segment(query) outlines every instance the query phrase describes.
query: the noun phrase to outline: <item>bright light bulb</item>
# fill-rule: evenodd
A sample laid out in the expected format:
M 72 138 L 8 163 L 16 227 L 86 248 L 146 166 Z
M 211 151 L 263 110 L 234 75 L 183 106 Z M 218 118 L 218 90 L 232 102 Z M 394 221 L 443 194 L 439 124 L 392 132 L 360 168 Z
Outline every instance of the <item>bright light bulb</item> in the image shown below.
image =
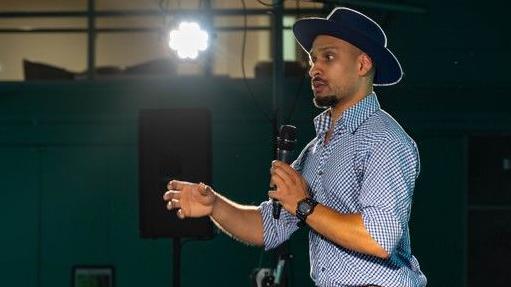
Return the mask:
M 199 24 L 194 22 L 181 22 L 177 30 L 171 30 L 169 37 L 169 47 L 177 52 L 178 57 L 184 59 L 188 58 L 193 59 L 197 58 L 199 51 L 203 51 L 207 49 L 208 45 L 208 33 L 200 28 Z

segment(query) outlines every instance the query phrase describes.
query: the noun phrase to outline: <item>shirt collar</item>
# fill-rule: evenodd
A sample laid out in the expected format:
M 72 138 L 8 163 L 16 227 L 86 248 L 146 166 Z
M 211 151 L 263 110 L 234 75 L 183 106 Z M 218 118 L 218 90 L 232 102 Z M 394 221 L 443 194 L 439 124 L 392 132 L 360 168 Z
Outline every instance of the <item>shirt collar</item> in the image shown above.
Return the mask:
M 350 132 L 353 133 L 357 130 L 360 125 L 376 111 L 380 110 L 380 104 L 374 91 L 353 106 L 343 112 L 335 125 L 334 132 L 337 133 L 340 129 L 345 128 Z M 318 136 L 322 135 L 329 130 L 331 123 L 330 109 L 327 110 L 318 115 L 314 120 L 315 129 Z

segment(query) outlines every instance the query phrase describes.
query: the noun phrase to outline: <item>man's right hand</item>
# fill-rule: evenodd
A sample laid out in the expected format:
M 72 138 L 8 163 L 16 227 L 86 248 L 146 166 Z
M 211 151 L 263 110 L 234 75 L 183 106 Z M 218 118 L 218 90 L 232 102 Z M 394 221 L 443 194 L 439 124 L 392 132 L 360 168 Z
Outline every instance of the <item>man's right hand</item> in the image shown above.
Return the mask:
M 181 181 L 173 180 L 168 183 L 167 187 L 168 191 L 164 194 L 163 198 L 167 203 L 167 209 L 171 210 L 178 209 L 177 214 L 181 219 L 188 217 L 200 217 L 212 215 L 213 208 L 216 198 L 215 192 L 208 186 L 202 183 L 198 184 Z

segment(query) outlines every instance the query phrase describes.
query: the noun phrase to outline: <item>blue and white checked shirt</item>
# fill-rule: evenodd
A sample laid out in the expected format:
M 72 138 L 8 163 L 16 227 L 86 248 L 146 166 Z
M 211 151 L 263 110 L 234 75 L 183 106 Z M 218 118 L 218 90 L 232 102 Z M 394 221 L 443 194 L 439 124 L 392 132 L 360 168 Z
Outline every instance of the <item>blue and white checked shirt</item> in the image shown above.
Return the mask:
M 410 215 L 414 185 L 419 172 L 419 157 L 416 144 L 393 118 L 381 109 L 374 91 L 358 103 L 344 112 L 335 125 L 333 134 L 328 145 L 324 141 L 325 135 L 331 125 L 330 111 L 328 110 L 317 116 L 314 121 L 317 136 L 311 142 L 302 152 L 292 166 L 303 175 L 309 186 L 309 191 L 316 201 L 341 213 L 361 213 L 365 227 L 371 235 L 391 256 L 386 260 L 352 251 L 335 244 L 313 230 L 309 232 L 310 275 L 317 286 L 357 286 L 374 285 L 389 287 L 425 286 L 427 281 L 420 269 L 418 262 L 411 252 L 408 222 Z M 264 228 L 264 242 L 266 250 L 276 247 L 288 239 L 293 232 L 297 230 L 297 218 L 283 209 L 279 221 L 272 218 L 272 204 L 267 200 L 260 205 Z

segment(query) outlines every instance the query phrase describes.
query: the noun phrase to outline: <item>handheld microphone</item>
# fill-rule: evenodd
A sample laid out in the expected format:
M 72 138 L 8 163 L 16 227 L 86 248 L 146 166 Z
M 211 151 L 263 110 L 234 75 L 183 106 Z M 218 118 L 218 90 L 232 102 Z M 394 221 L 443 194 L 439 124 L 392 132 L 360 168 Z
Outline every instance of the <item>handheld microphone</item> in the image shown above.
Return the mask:
M 279 135 L 277 139 L 276 159 L 289 164 L 292 160 L 292 153 L 295 147 L 296 143 L 296 127 L 291 125 L 281 125 Z M 274 219 L 279 219 L 282 206 L 277 200 L 273 200 L 273 208 L 272 212 Z M 275 188 L 274 186 L 270 188 Z

